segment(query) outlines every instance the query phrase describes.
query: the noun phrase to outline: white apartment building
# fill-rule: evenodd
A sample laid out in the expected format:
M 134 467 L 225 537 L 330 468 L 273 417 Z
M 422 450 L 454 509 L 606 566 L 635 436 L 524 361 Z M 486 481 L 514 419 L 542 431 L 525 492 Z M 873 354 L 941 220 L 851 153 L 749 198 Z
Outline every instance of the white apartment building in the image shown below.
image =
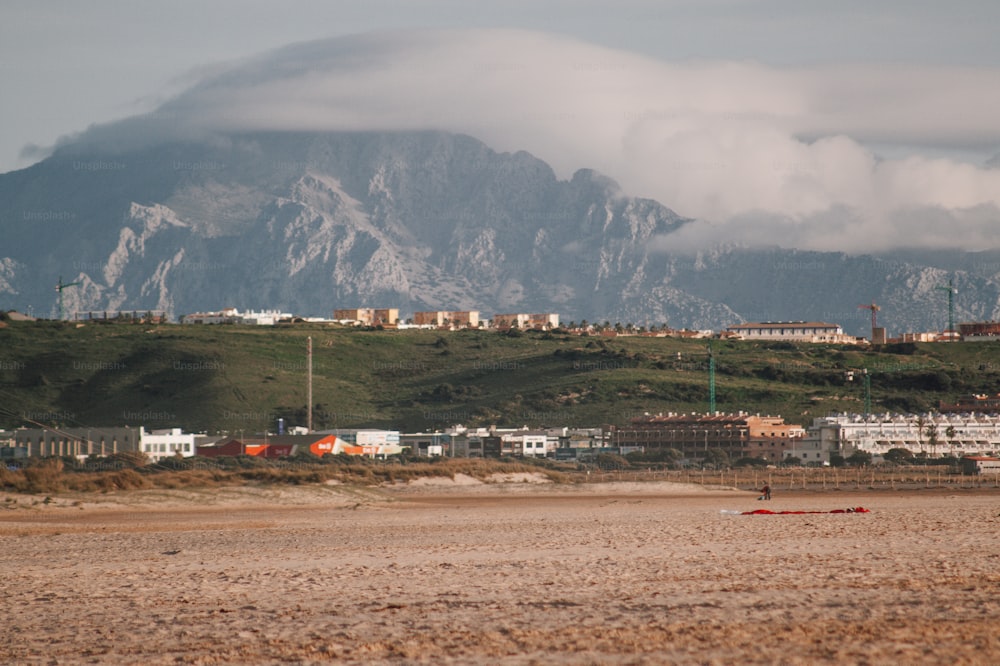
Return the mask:
M 179 455 L 183 457 L 191 457 L 195 455 L 196 449 L 195 441 L 196 435 L 192 433 L 183 433 L 181 428 L 163 429 L 146 432 L 141 428 L 140 450 L 153 462 Z
M 759 340 L 822 343 L 854 344 L 858 340 L 853 336 L 845 335 L 841 326 L 836 324 L 820 322 L 791 321 L 787 322 L 750 322 L 727 327 L 727 331 L 745 340 Z
M 559 315 L 555 313 L 541 313 L 535 314 L 515 313 L 513 314 L 494 314 L 491 323 L 492 327 L 498 329 L 518 328 L 523 329 L 552 330 L 559 327 Z
M 847 457 L 857 451 L 862 451 L 875 455 L 883 455 L 893 448 L 907 449 L 915 454 L 922 452 L 931 457 L 985 455 L 1000 451 L 1000 415 L 968 414 L 887 414 L 873 415 L 847 414 L 816 418 L 807 430 L 807 435 L 796 448 L 786 452 L 786 457 L 799 457 L 805 462 L 828 462 L 831 453 Z
M 195 313 L 185 315 L 181 317 L 181 324 L 238 324 L 261 325 L 274 325 L 283 320 L 289 320 L 293 318 L 292 313 L 284 313 L 277 310 L 270 310 L 241 312 L 235 308 L 226 308 L 217 312 Z

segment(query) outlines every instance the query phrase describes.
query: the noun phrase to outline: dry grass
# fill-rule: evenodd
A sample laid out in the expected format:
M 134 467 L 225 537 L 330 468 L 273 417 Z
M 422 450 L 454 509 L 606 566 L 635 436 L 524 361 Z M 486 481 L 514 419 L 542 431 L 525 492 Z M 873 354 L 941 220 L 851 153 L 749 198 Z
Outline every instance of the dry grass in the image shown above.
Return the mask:
M 38 494 L 62 491 L 87 492 L 105 492 L 152 488 L 179 489 L 258 484 L 308 485 L 336 481 L 340 483 L 371 486 L 406 482 L 425 477 L 444 477 L 453 479 L 460 474 L 486 481 L 494 474 L 536 473 L 558 483 L 566 483 L 575 481 L 573 473 L 546 462 L 526 463 L 494 460 L 449 458 L 432 460 L 378 461 L 351 459 L 288 461 L 243 460 L 231 459 L 215 461 L 189 460 L 183 465 L 149 465 L 141 467 L 96 471 L 68 468 L 61 459 L 50 459 L 32 464 L 21 470 L 0 469 L 0 489 Z
M 559 484 L 616 481 L 664 481 L 754 489 L 767 483 L 775 490 L 839 490 L 929 488 L 1000 487 L 1000 476 L 971 477 L 953 474 L 945 467 L 786 469 L 745 469 L 714 471 L 689 470 L 677 471 L 630 468 L 614 471 L 580 471 L 575 464 L 546 461 L 517 461 L 471 458 L 453 458 L 383 461 L 340 458 L 330 459 L 268 461 L 260 459 L 184 460 L 184 466 L 148 466 L 100 471 L 75 470 L 56 459 L 38 461 L 22 470 L 0 469 L 0 490 L 48 495 L 61 491 L 88 492 L 106 492 L 153 488 L 174 489 L 251 485 L 314 485 L 334 481 L 345 484 L 364 486 L 404 483 L 426 477 L 454 478 L 462 474 L 486 482 L 495 474 L 538 474 Z

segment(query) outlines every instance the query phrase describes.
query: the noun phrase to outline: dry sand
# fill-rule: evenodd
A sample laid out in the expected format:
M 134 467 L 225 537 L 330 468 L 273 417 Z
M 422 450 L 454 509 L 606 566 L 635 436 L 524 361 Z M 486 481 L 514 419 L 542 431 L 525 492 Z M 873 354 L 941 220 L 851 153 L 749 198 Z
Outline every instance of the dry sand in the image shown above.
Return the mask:
M 460 479 L 445 486 L 428 483 L 378 489 L 327 487 L 133 492 L 107 496 L 58 496 L 49 504 L 9 495 L 0 514 L 0 662 L 12 664 L 157 664 L 278 663 L 505 664 L 1000 663 L 1000 492 L 782 493 L 766 504 L 749 492 L 655 483 L 553 486 L 517 479 L 486 485 Z M 768 516 L 726 515 L 723 510 L 752 510 L 766 507 L 823 511 L 864 505 L 871 513 Z

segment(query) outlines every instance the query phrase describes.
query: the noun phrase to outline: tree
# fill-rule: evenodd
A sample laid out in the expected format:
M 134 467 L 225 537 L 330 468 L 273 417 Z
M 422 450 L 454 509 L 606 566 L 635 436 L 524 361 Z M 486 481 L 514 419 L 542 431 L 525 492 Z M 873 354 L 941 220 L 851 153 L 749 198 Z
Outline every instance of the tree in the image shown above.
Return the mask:
M 630 467 L 630 463 L 626 458 L 616 454 L 608 453 L 600 453 L 594 457 L 593 461 L 598 468 L 604 470 L 615 469 L 613 470 L 624 469 Z
M 714 448 L 707 451 L 704 460 L 705 464 L 710 465 L 716 468 L 721 468 L 728 467 L 730 463 L 729 455 L 722 449 Z
M 950 457 L 954 457 L 954 440 L 956 436 L 956 430 L 954 426 L 950 425 L 945 429 L 945 436 L 948 441 L 949 449 L 949 453 Z
M 912 452 L 905 448 L 892 448 L 884 455 L 884 459 L 890 462 L 899 464 L 912 460 L 914 456 Z
M 932 421 L 926 425 L 925 429 L 928 439 L 928 443 L 931 449 L 932 457 L 936 457 L 936 449 L 938 442 L 938 425 Z
M 924 416 L 921 414 L 916 418 L 917 434 L 918 442 L 921 453 L 925 453 L 924 452 L 923 438 L 925 434 L 925 429 L 927 422 Z
M 761 457 L 742 457 L 733 463 L 733 467 L 766 467 L 768 463 L 767 460 Z
M 854 466 L 862 467 L 870 465 L 872 460 L 872 454 L 867 452 L 858 450 L 846 458 L 846 462 L 851 465 Z

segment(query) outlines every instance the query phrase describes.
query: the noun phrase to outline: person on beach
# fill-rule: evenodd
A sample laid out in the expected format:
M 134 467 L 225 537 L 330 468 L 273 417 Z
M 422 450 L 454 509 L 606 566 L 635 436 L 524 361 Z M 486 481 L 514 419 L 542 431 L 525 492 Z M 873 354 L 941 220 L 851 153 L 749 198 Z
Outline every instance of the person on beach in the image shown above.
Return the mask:
M 771 500 L 771 490 L 769 485 L 765 484 L 761 491 L 761 498 L 765 500 Z

